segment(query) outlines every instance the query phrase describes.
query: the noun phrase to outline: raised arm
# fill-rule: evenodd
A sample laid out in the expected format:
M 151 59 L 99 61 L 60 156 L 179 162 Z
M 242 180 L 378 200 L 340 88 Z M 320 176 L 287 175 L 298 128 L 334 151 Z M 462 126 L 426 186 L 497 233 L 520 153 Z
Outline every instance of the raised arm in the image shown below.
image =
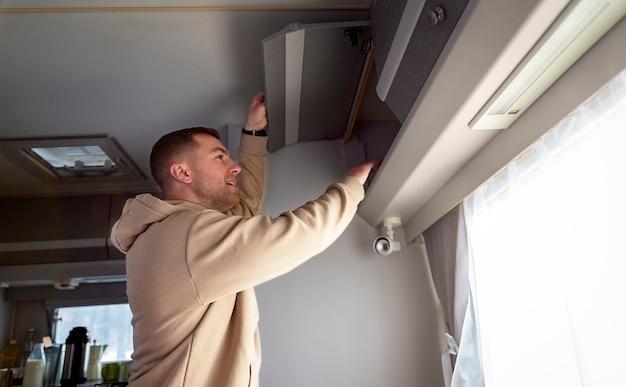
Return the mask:
M 242 134 L 238 154 L 238 158 L 241 168 L 241 172 L 238 176 L 238 184 L 239 194 L 241 201 L 236 207 L 226 212 L 226 215 L 238 215 L 249 217 L 257 214 L 261 209 L 265 196 L 267 173 L 267 161 L 266 152 L 267 137 L 258 137 Z
M 241 201 L 236 207 L 226 212 L 226 215 L 239 215 L 247 217 L 253 216 L 259 212 L 262 206 L 265 196 L 267 173 L 267 136 L 255 136 L 242 134 L 238 154 L 238 160 L 241 167 L 241 172 L 238 178 L 238 184 Z M 244 129 L 251 131 L 259 131 L 263 129 L 267 126 L 267 118 L 266 113 L 265 100 L 263 92 L 259 92 L 253 98 L 249 107 L 246 123 Z
M 198 216 L 190 229 L 187 245 L 187 260 L 190 274 L 202 303 L 208 304 L 220 298 L 254 286 L 286 273 L 325 249 L 337 239 L 349 224 L 356 212 L 358 203 L 364 198 L 363 185 L 372 166 L 370 162 L 355 170 L 350 171 L 347 177 L 329 187 L 324 194 L 317 199 L 309 202 L 292 211 L 288 211 L 275 218 L 263 215 L 259 215 L 248 218 L 237 216 L 227 216 L 215 211 L 207 211 Z

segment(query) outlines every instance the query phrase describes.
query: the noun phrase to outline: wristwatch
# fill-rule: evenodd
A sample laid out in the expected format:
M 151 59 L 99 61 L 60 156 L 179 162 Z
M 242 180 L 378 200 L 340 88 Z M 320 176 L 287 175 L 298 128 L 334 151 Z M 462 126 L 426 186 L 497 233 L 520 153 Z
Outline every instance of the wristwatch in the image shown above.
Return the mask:
M 247 135 L 256 136 L 260 136 L 262 137 L 267 136 L 267 133 L 265 129 L 257 130 L 253 130 L 251 131 L 244 128 L 242 128 L 242 133 Z

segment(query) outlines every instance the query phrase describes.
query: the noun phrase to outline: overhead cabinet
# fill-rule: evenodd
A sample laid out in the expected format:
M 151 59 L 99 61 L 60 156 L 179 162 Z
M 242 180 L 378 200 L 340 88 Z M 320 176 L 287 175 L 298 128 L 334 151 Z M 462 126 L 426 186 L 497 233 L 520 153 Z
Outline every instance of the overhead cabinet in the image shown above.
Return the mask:
M 370 21 L 307 24 L 293 23 L 262 41 L 265 85 L 269 127 L 269 150 L 273 152 L 283 147 L 300 142 L 343 138 L 350 139 L 354 129 L 359 141 L 364 141 L 365 148 L 379 148 L 378 143 L 391 144 L 400 126 L 404 124 L 420 93 L 435 67 L 468 4 L 468 0 L 427 1 L 423 0 L 376 0 Z M 374 88 L 378 105 L 383 103 L 392 112 L 393 118 L 383 118 L 386 122 L 355 122 L 359 113 L 360 103 L 359 96 L 367 95 Z M 385 156 L 390 146 L 386 146 L 381 156 Z M 366 144 L 373 138 L 376 144 Z M 383 110 L 376 105 L 374 110 Z M 367 132 L 376 133 L 370 137 Z M 380 151 L 375 155 L 380 158 Z
M 379 98 L 387 104 L 400 122 L 404 122 L 436 64 L 445 46 L 456 27 L 469 1 L 463 0 L 377 0 L 372 15 L 372 33 L 375 51 L 375 67 L 378 78 L 376 89 Z

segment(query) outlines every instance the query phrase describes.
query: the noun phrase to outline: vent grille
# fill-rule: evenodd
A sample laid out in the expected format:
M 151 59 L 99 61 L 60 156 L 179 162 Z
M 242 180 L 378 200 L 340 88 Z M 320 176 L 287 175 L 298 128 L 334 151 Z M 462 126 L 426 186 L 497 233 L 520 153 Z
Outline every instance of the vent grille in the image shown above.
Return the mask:
M 0 140 L 0 151 L 18 166 L 43 180 L 56 180 L 60 183 L 76 181 L 100 181 L 145 179 L 145 176 L 111 136 L 102 136 L 45 138 L 15 139 Z

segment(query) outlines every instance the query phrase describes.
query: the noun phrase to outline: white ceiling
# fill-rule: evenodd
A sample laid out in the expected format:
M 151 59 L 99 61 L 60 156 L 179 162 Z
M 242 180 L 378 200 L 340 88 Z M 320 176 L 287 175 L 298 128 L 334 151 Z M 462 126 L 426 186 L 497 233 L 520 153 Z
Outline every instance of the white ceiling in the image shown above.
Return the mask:
M 200 125 L 216 127 L 244 120 L 249 97 L 263 88 L 261 40 L 292 22 L 324 22 L 368 19 L 368 11 L 333 10 L 263 11 L 212 11 L 208 9 L 169 12 L 149 10 L 143 12 L 118 10 L 110 12 L 73 12 L 69 10 L 7 13 L 5 4 L 0 11 L 0 137 L 9 138 L 95 134 L 110 134 L 116 139 L 145 173 L 149 175 L 148 158 L 151 145 L 164 133 L 180 128 Z M 24 173 L 0 156 L 0 175 L 12 177 L 0 181 L 0 195 L 40 194 L 61 192 Z M 62 7 L 78 4 L 74 1 L 49 1 L 25 0 L 18 3 L 20 7 Z M 333 1 L 285 1 L 270 3 L 313 8 L 339 6 Z M 181 5 L 180 1 L 126 1 L 123 5 L 140 6 Z M 85 1 L 80 5 L 121 6 L 119 1 Z M 369 1 L 341 1 L 347 7 L 366 7 Z M 264 7 L 265 1 L 241 1 L 227 3 Z M 127 185 L 116 189 L 146 189 L 144 183 Z M 185 5 L 216 5 L 216 1 L 193 1 Z M 91 187 L 91 190 L 107 190 L 107 187 Z

